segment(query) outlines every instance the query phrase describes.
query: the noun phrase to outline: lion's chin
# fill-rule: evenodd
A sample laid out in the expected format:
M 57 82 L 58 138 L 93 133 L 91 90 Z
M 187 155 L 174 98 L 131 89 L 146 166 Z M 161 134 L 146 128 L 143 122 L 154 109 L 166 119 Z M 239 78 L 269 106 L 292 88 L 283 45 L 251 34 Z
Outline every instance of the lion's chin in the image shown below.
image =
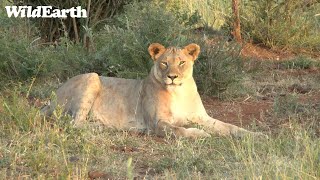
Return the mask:
M 165 85 L 165 89 L 170 92 L 173 92 L 177 90 L 178 88 L 179 90 L 182 84 L 175 84 L 171 83 L 173 84 L 167 84 Z

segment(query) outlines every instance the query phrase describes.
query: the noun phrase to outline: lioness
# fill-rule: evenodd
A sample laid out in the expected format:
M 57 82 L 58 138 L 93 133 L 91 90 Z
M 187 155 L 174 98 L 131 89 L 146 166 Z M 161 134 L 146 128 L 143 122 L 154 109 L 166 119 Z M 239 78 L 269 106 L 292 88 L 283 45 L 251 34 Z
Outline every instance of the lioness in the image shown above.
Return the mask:
M 153 133 L 159 136 L 163 136 L 170 133 L 178 137 L 188 137 L 192 138 L 203 137 L 208 137 L 212 133 L 224 135 L 242 136 L 248 134 L 260 135 L 260 133 L 251 132 L 239 127 L 211 118 L 206 112 L 199 95 L 197 89 L 193 76 L 193 65 L 199 54 L 201 48 L 196 44 L 189 44 L 182 49 L 177 47 L 172 47 L 166 48 L 162 45 L 158 43 L 152 43 L 148 49 L 149 53 L 154 62 L 153 66 L 148 77 L 143 80 L 126 79 L 110 77 L 100 77 L 95 73 L 81 74 L 70 79 L 61 87 L 56 92 L 57 98 L 56 102 L 49 105 L 43 109 L 43 113 L 47 114 L 51 114 L 57 104 L 64 107 L 65 111 L 71 115 L 75 121 L 75 125 L 82 125 L 90 113 L 94 119 L 98 120 L 107 126 L 119 129 L 142 132 Z M 200 125 L 205 129 L 191 128 L 184 128 L 189 124 L 195 123 Z

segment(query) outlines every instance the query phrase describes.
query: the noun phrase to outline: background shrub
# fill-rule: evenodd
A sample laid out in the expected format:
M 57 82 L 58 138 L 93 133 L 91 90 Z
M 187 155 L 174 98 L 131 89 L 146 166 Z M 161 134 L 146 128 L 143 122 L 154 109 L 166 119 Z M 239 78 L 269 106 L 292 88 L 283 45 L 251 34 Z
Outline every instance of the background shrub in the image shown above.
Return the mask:
M 238 82 L 242 77 L 243 62 L 239 55 L 240 53 L 240 46 L 234 43 L 227 42 L 226 40 L 219 40 L 221 41 L 211 42 L 203 41 L 198 42 L 202 50 L 200 55 L 195 66 L 195 70 L 194 74 L 198 87 L 202 94 L 211 95 L 218 95 L 225 90 L 231 85 Z
M 80 6 L 84 9 L 88 10 L 88 6 L 90 6 L 90 14 L 87 19 L 79 18 L 74 19 L 70 17 L 65 19 L 53 18 L 36 18 L 32 20 L 38 28 L 40 32 L 41 38 L 47 42 L 51 42 L 58 41 L 62 37 L 70 38 L 70 40 L 78 41 L 84 37 L 88 32 L 89 28 L 89 22 L 91 28 L 99 27 L 101 23 L 106 21 L 117 13 L 121 12 L 123 5 L 127 4 L 129 0 L 94 0 L 88 5 L 89 1 L 83 0 L 75 0 L 71 1 L 59 0 L 24 0 L 20 1 L 14 1 L 14 4 L 19 5 L 26 5 L 35 7 L 38 6 L 52 6 L 56 8 L 63 9 L 68 9 L 72 7 Z
M 166 11 L 159 5 L 155 4 L 149 9 L 150 5 L 143 2 L 135 2 L 135 3 L 125 6 L 125 13 L 117 17 L 112 26 L 106 26 L 104 30 L 99 33 L 94 39 L 97 44 L 97 57 L 103 58 L 112 65 L 121 68 L 117 72 L 118 76 L 125 77 L 142 77 L 148 74 L 153 63 L 147 50 L 150 44 L 156 42 L 160 43 L 167 47 L 170 45 L 173 46 L 184 46 L 187 42 L 187 29 L 181 25 L 178 19 L 171 13 Z
M 0 38 L 0 70 L 1 68 L 0 74 L 2 78 L 1 81 L 11 80 L 18 81 L 22 81 L 30 79 L 35 76 L 40 77 L 57 77 L 65 79 L 67 77 L 72 76 L 81 72 L 89 72 L 96 62 L 90 62 L 90 57 L 86 52 L 82 50 L 82 47 L 73 44 L 69 42 L 67 44 L 57 47 L 51 47 L 39 48 L 31 46 L 27 38 L 22 38 L 18 40 L 14 37 L 5 36 L 5 37 Z
M 270 48 L 289 49 L 303 49 L 309 51 L 320 51 L 320 20 L 319 16 L 314 16 L 319 13 L 320 5 L 317 1 L 286 0 L 288 1 L 276 0 L 245 0 L 241 2 L 241 23 L 243 35 L 257 44 L 263 44 Z
M 37 38 L 36 33 L 29 33 L 37 28 L 25 20 L 17 18 L 8 18 L 8 17 L 0 15 L 0 22 L 3 22 L 0 31 L 0 70 L 1 82 L 16 81 L 22 81 L 29 80 L 35 77 L 46 78 L 55 77 L 65 79 L 68 77 L 81 73 L 93 71 L 100 72 L 100 68 L 104 68 L 103 64 L 98 59 L 94 59 L 94 55 L 84 51 L 82 46 L 75 44 L 66 38 L 61 38 L 61 43 L 59 46 L 49 45 L 44 45 L 40 43 L 35 43 L 35 39 Z

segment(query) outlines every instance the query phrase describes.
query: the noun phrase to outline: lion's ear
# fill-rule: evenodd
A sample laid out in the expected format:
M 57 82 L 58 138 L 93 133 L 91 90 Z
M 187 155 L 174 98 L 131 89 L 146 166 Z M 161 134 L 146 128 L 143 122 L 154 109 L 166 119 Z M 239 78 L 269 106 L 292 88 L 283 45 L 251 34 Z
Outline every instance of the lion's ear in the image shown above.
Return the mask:
M 184 49 L 183 49 L 186 54 L 192 56 L 194 61 L 195 60 L 196 60 L 200 52 L 200 46 L 196 44 L 192 43 L 193 44 L 190 44 L 184 47 Z
M 158 43 L 153 43 L 149 46 L 148 50 L 151 57 L 155 62 L 165 51 L 167 49 L 162 45 Z

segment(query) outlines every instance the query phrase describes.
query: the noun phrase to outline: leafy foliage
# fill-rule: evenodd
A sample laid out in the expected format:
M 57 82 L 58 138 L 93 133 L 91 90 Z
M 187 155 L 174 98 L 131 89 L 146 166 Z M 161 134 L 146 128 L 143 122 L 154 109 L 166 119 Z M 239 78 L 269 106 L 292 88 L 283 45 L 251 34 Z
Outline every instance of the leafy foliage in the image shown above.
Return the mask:
M 116 13 L 121 12 L 123 5 L 128 3 L 128 0 L 95 0 L 88 4 L 89 1 L 83 0 L 68 1 L 62 0 L 23 0 L 15 3 L 19 5 L 44 6 L 51 6 L 56 7 L 60 9 L 68 9 L 74 7 L 81 6 L 84 10 L 90 8 L 90 16 L 86 19 L 78 19 L 80 18 L 73 19 L 69 17 L 65 19 L 51 18 L 39 18 L 33 19 L 33 21 L 39 29 L 42 38 L 49 42 L 59 41 L 60 38 L 63 37 L 78 41 L 83 38 L 86 33 L 88 33 L 89 28 L 95 28 L 100 25 L 101 22 L 104 22 L 115 15 Z M 81 37 L 76 37 L 79 35 Z
M 242 60 L 239 56 L 240 48 L 237 44 L 229 43 L 227 41 L 211 42 L 202 41 L 200 42 L 202 49 L 198 62 L 195 66 L 195 76 L 198 86 L 199 90 L 203 93 L 209 95 L 217 95 L 222 92 L 226 90 L 230 85 L 235 83 L 239 81 L 242 77 Z
M 13 37 L 6 36 L 0 39 L 0 58 L 3 61 L 0 61 L 0 65 L 2 80 L 9 80 L 20 81 L 29 79 L 34 76 L 41 77 L 54 77 L 52 76 L 62 77 L 66 78 L 66 77 L 82 72 L 91 71 L 87 69 L 90 68 L 91 62 L 87 61 L 88 57 L 85 51 L 80 50 L 83 48 L 69 42 L 65 45 L 57 47 L 50 47 L 44 48 L 40 50 L 37 48 L 30 45 L 27 38 L 23 38 L 18 41 L 17 39 Z
M 310 51 L 320 51 L 320 20 L 319 16 L 315 16 L 319 11 L 320 3 L 316 1 L 312 1 L 290 0 L 286 1 L 278 0 L 258 0 L 248 1 L 242 1 L 241 16 L 242 33 L 248 38 L 252 39 L 254 43 L 261 43 L 271 48 L 302 49 Z
M 134 2 L 135 3 L 125 6 L 125 13 L 117 17 L 114 26 L 106 26 L 104 30 L 95 37 L 95 41 L 97 42 L 99 48 L 97 53 L 99 57 L 104 57 L 110 64 L 115 66 L 119 65 L 122 67 L 122 71 L 117 72 L 123 77 L 142 77 L 147 75 L 153 63 L 147 51 L 148 47 L 151 43 L 157 42 L 167 46 L 176 46 L 185 45 L 187 41 L 186 34 L 186 28 L 180 24 L 173 14 L 164 10 L 161 6 L 154 4 L 152 8 L 149 8 L 150 4 Z
M 29 80 L 35 77 L 45 78 L 56 77 L 64 79 L 77 74 L 94 71 L 100 74 L 103 71 L 107 68 L 107 65 L 98 58 L 92 53 L 85 51 L 82 46 L 73 43 L 67 38 L 60 38 L 60 45 L 43 42 L 40 38 L 37 37 L 37 28 L 27 19 L 13 18 L 9 18 L 4 15 L 0 14 L 0 21 L 2 25 L 0 29 L 0 70 L 1 82 L 15 81 L 13 82 Z

